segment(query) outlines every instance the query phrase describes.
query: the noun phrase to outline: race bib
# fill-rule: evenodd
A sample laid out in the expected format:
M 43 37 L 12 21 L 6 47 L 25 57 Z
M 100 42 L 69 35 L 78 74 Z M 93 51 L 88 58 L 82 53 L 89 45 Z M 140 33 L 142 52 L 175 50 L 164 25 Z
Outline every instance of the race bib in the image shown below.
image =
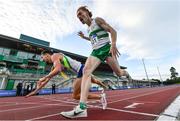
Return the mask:
M 99 41 L 98 40 L 98 39 L 96 34 L 93 34 L 91 37 L 91 43 L 94 44 Z

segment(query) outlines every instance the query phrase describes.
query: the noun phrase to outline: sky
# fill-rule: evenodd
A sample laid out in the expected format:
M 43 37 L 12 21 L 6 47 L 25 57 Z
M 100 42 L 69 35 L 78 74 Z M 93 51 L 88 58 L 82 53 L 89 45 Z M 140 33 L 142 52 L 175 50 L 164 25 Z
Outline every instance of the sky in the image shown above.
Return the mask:
M 125 66 L 134 79 L 140 79 L 147 78 L 145 72 L 142 60 L 143 58 L 149 79 L 150 78 L 160 79 L 157 67 L 163 80 L 170 78 L 170 73 L 169 69 L 173 66 L 180 75 L 180 0 L 0 0 L 0 34 L 10 36 L 15 38 L 19 38 L 21 33 L 30 36 L 50 42 L 51 47 L 85 56 L 88 57 L 92 51 L 91 44 L 87 41 L 82 39 L 77 35 L 78 31 L 83 31 L 87 36 L 87 26 L 82 24 L 76 17 L 76 11 L 78 7 L 86 5 L 93 15 L 93 18 L 98 17 L 102 18 L 117 31 L 117 47 L 121 54 L 121 55 L 118 59 L 120 65 Z

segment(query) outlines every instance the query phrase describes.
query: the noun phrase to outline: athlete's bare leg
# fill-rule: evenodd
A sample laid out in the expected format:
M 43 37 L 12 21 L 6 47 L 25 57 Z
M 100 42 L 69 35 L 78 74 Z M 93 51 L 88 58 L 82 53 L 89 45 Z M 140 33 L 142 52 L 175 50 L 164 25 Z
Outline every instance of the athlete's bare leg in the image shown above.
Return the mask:
M 75 99 L 79 100 L 80 99 L 81 85 L 81 78 L 77 78 L 73 80 L 73 91 L 72 95 L 73 99 Z
M 83 75 L 82 79 L 81 90 L 80 103 L 85 104 L 87 100 L 88 96 L 91 83 L 91 76 L 94 70 L 99 66 L 101 62 L 98 58 L 91 56 L 90 55 L 86 61 L 83 71 Z
M 96 84 L 99 85 L 105 89 L 109 88 L 108 87 L 100 81 L 96 79 L 92 76 L 91 78 L 91 82 Z
M 116 74 L 118 76 L 126 76 L 130 81 L 132 79 L 128 72 L 120 68 L 119 64 L 117 60 L 118 59 L 116 59 L 112 57 L 107 57 L 106 60 L 106 62 L 112 69 Z
M 72 97 L 75 99 L 79 100 L 80 99 L 81 87 L 82 78 L 77 78 L 72 82 L 74 82 L 73 85 L 73 92 Z M 101 96 L 97 94 L 93 94 L 89 93 L 88 98 L 89 99 L 100 99 L 101 97 Z M 98 82 L 97 80 L 96 82 Z

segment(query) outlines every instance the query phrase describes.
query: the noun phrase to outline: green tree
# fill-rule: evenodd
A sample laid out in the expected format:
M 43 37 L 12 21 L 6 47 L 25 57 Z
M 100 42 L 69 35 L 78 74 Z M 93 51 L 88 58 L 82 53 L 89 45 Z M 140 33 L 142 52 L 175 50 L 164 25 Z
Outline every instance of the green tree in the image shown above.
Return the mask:
M 171 75 L 171 79 L 176 79 L 178 75 L 178 73 L 177 73 L 175 68 L 173 67 L 170 68 Z
M 161 85 L 161 81 L 158 79 L 152 79 L 153 81 L 157 81 L 159 85 L 160 83 Z

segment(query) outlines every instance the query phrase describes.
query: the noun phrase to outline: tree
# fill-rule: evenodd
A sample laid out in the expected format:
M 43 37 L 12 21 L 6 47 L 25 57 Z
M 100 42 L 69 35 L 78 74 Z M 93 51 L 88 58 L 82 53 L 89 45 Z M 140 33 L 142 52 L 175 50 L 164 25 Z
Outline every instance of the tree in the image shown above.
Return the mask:
M 178 73 L 177 73 L 175 68 L 173 67 L 170 68 L 171 75 L 171 79 L 176 79 L 176 78 L 178 75 Z
M 159 85 L 160 83 L 161 85 L 161 81 L 158 79 L 152 79 L 153 81 L 157 81 Z

